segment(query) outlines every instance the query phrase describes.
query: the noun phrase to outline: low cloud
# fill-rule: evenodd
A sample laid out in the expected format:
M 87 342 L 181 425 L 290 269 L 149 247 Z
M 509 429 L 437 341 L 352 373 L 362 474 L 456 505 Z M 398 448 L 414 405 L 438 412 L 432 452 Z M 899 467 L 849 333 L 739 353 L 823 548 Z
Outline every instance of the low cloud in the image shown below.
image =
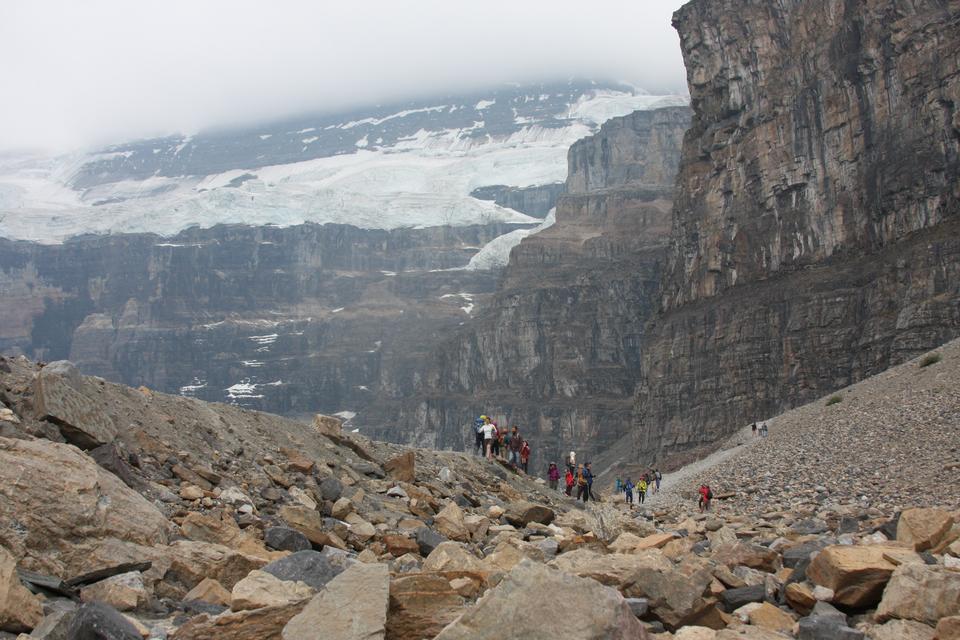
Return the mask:
M 510 1 L 494 0 L 478 3 L 438 0 L 332 2 L 223 0 L 143 2 L 124 0 L 11 0 L 0 4 L 0 55 L 4 61 L 3 98 L 0 102 L 0 148 L 43 148 L 60 150 L 138 137 L 274 119 L 311 111 L 326 111 L 486 87 L 499 83 L 583 77 L 623 80 L 654 91 L 684 92 L 685 78 L 677 39 L 669 19 L 681 0 Z

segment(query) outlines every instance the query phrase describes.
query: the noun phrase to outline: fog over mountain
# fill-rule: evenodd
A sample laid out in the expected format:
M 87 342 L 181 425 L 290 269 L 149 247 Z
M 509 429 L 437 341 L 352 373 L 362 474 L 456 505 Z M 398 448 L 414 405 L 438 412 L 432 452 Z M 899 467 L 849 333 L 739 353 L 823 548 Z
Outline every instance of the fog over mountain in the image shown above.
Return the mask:
M 0 54 L 6 62 L 0 114 L 0 149 L 38 148 L 60 150 L 144 137 L 265 121 L 310 112 L 329 112 L 357 106 L 432 97 L 509 82 L 549 81 L 577 76 L 626 81 L 657 94 L 685 92 L 684 73 L 678 43 L 669 19 L 682 0 L 599 0 L 588 5 L 579 2 L 531 0 L 521 3 L 492 0 L 481 5 L 434 0 L 400 3 L 376 0 L 314 3 L 296 0 L 266 4 L 247 1 L 136 3 L 108 0 L 81 3 L 43 0 L 35 2 L 4 2 L 0 8 Z

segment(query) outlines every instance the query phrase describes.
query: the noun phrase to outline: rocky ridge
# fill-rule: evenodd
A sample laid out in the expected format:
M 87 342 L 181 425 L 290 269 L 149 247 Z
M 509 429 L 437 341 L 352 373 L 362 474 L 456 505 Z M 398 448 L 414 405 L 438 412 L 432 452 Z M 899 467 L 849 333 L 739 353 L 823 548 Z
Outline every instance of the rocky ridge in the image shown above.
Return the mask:
M 777 640 L 789 638 L 954 638 L 960 610 L 960 515 L 956 504 L 943 508 L 904 508 L 899 514 L 838 494 L 822 505 L 798 504 L 758 514 L 724 508 L 702 515 L 687 501 L 634 509 L 609 496 L 585 507 L 502 465 L 459 453 L 419 450 L 376 442 L 342 430 L 340 420 L 319 415 L 308 425 L 257 412 L 124 387 L 81 375 L 66 361 L 40 367 L 21 358 L 0 360 L 0 638 L 234 639 L 307 639 L 321 633 L 340 639 L 407 638 L 686 638 Z M 766 445 L 787 448 L 775 429 Z M 942 355 L 953 358 L 959 347 L 950 344 Z M 510 626 L 503 623 L 517 611 L 524 612 Z

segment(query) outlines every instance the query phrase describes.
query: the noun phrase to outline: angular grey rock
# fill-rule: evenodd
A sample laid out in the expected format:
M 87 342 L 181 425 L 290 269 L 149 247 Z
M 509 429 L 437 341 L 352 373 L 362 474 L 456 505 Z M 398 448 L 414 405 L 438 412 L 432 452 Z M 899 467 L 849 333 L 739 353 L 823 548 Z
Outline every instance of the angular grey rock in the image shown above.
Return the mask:
M 749 603 L 756 602 L 761 602 L 765 599 L 766 592 L 764 584 L 758 584 L 749 586 L 725 590 L 720 595 L 720 599 L 728 613 L 732 612 L 742 606 Z
M 118 432 L 116 426 L 104 410 L 104 405 L 99 398 L 101 391 L 96 384 L 83 377 L 70 361 L 58 361 L 46 365 L 39 373 L 34 384 L 34 400 L 38 416 L 56 424 L 67 441 L 83 449 L 90 449 L 114 441 Z
M 282 580 L 291 581 L 301 581 L 318 590 L 322 589 L 329 581 L 342 572 L 355 561 L 345 556 L 333 556 L 310 550 L 303 550 L 272 562 L 263 567 L 262 570 Z
M 310 550 L 312 546 L 308 538 L 300 532 L 288 527 L 269 527 L 264 533 L 264 542 L 268 548 L 280 551 L 288 551 L 295 552 L 299 551 Z
M 637 618 L 642 618 L 649 612 L 649 601 L 645 598 L 624 598 L 631 610 Z
M 332 502 L 334 502 L 340 498 L 343 490 L 341 482 L 332 476 L 323 480 L 320 484 L 319 488 L 323 499 Z
M 136 627 L 121 614 L 111 607 L 102 603 L 94 602 L 85 604 L 79 608 L 69 625 L 66 636 L 66 640 L 143 640 Z
M 446 537 L 425 526 L 418 528 L 415 532 L 415 538 L 422 556 L 427 557 L 442 543 L 448 541 Z
M 864 640 L 864 633 L 847 626 L 833 617 L 825 617 L 809 616 L 799 620 L 798 640 Z

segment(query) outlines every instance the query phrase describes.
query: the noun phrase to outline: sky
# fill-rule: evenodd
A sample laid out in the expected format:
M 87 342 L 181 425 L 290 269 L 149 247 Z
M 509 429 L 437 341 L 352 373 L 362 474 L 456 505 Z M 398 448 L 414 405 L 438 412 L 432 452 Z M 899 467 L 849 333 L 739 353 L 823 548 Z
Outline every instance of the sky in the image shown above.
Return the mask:
M 151 136 L 267 121 L 312 112 L 333 112 L 347 108 L 484 88 L 505 82 L 548 81 L 573 77 L 627 81 L 653 92 L 685 93 L 687 87 L 678 40 L 670 24 L 671 15 L 685 0 L 482 0 L 176 0 L 2 0 L 0 10 L 0 150 L 27 149 L 62 151 Z

